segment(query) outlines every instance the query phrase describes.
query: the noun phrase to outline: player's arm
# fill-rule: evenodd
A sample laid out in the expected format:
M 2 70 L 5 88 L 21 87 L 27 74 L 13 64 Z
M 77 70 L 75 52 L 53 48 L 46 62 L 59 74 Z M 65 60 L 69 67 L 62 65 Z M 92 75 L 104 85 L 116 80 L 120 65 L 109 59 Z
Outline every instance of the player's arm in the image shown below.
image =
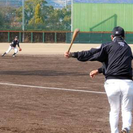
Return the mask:
M 102 47 L 98 48 L 91 48 L 90 50 L 86 51 L 76 52 L 72 52 L 68 53 L 68 52 L 65 53 L 65 57 L 69 58 L 73 57 L 71 58 L 76 58 L 80 61 L 88 61 L 92 56 L 93 55 L 99 52 L 100 52 L 101 48 Z
M 108 44 L 110 43 L 105 43 L 107 44 L 102 44 L 100 48 L 93 48 L 87 51 L 76 52 L 72 52 L 70 53 L 66 52 L 65 57 L 70 58 L 71 57 L 76 58 L 80 61 L 97 61 L 104 62 L 106 60 L 109 46 Z
M 92 70 L 90 73 L 90 77 L 92 78 L 97 75 L 103 73 L 104 74 L 105 73 L 105 69 L 104 66 L 101 67 L 95 70 Z
M 18 40 L 17 43 L 19 49 L 20 47 L 19 41 Z
M 20 52 L 21 50 L 22 52 L 22 48 L 20 47 L 19 40 L 17 44 Z

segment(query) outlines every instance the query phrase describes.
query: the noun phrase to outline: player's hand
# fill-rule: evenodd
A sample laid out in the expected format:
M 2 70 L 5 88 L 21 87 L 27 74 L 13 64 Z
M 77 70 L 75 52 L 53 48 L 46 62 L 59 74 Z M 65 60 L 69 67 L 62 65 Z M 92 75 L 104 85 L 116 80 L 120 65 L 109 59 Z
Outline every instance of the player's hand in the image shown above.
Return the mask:
M 90 73 L 90 77 L 92 78 L 98 74 L 99 74 L 98 70 L 92 70 Z
M 22 48 L 19 47 L 19 51 L 22 51 Z
M 64 57 L 69 58 L 71 57 L 71 53 L 69 52 L 65 52 L 64 55 Z

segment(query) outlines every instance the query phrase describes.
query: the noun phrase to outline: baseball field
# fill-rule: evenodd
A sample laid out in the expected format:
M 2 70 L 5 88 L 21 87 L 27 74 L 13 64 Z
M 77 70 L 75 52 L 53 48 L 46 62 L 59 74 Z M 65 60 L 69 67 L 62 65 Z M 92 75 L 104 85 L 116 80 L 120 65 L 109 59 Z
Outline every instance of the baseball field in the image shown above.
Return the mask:
M 64 58 L 64 52 L 67 51 L 70 44 L 41 44 L 35 43 L 31 44 L 23 43 L 19 45 L 22 47 L 22 51 L 17 54 L 17 57 L 14 58 L 12 57 L 13 51 L 4 57 L 0 57 L 0 113 L 0 133 L 106 133 L 110 132 L 109 122 L 108 118 L 109 106 L 106 95 L 104 89 L 104 77 L 102 74 L 97 76 L 92 80 L 89 76 L 89 72 L 94 69 L 96 69 L 101 66 L 101 63 L 95 62 L 80 62 L 75 59 L 68 59 Z M 74 44 L 71 51 L 76 51 L 87 50 L 93 47 L 100 46 L 97 44 Z M 0 54 L 4 53 L 8 49 L 9 43 L 0 43 Z M 121 128 L 121 122 L 120 124 L 120 130 Z

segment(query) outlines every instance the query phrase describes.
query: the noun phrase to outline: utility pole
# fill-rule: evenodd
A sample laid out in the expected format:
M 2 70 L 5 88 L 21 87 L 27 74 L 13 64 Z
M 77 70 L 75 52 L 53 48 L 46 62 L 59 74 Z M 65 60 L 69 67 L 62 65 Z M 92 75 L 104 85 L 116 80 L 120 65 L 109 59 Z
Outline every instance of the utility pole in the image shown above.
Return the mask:
M 73 32 L 73 0 L 71 0 L 71 32 Z
M 65 9 L 67 6 L 67 0 L 65 0 Z
M 22 27 L 23 35 L 22 42 L 24 42 L 24 36 L 25 24 L 25 11 L 24 13 L 25 7 L 24 0 L 22 0 Z

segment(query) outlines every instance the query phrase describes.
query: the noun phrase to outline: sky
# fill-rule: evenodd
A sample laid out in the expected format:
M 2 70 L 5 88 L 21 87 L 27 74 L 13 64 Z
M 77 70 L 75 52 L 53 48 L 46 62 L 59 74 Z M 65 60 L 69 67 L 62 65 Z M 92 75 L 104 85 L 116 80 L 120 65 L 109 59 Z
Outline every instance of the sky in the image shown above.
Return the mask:
M 60 8 L 64 7 L 72 2 L 70 1 L 72 0 L 46 0 L 48 3 L 48 5 L 51 5 L 55 7 L 56 8 Z M 13 6 L 17 5 L 15 6 L 21 6 L 22 4 L 22 0 L 0 0 L 0 6 L 5 5 L 15 5 Z M 25 0 L 25 1 L 26 1 L 27 0 Z
M 71 3 L 71 0 L 45 0 L 47 1 L 49 5 L 53 5 L 55 7 L 63 7 Z

